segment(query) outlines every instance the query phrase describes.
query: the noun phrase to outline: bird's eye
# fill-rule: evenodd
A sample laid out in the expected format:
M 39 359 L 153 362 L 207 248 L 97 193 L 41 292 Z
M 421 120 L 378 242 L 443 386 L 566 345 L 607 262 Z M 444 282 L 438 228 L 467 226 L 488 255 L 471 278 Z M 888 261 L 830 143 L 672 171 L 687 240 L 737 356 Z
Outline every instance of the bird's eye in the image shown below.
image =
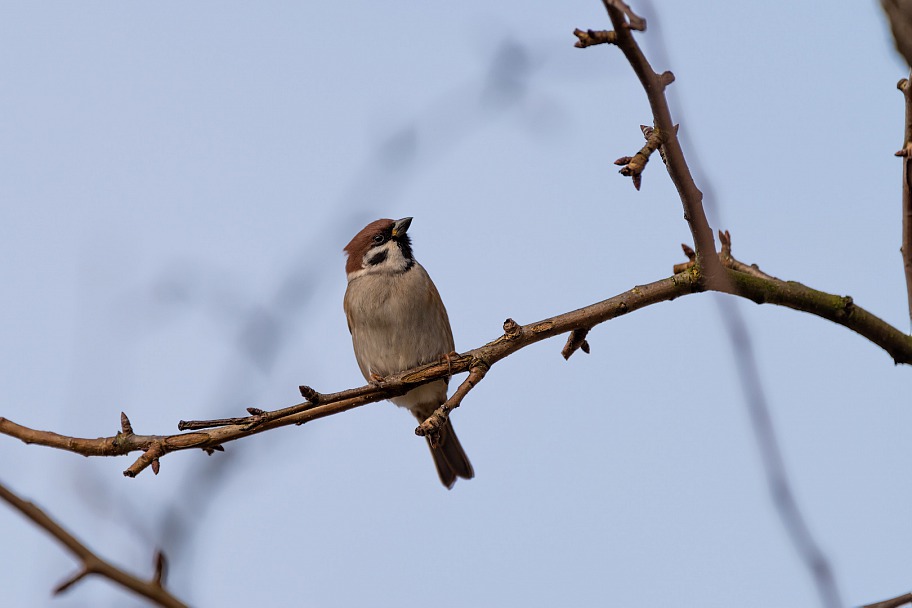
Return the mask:
M 376 234 L 373 238 L 373 242 L 377 244 L 383 243 L 385 241 L 385 237 L 381 234 Z

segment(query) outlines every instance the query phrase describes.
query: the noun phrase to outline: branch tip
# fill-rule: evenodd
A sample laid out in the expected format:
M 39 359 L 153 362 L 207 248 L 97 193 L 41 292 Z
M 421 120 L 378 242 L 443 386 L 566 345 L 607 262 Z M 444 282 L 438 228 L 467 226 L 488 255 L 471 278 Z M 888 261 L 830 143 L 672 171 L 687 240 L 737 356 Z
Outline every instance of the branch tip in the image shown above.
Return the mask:
M 315 405 L 319 403 L 322 396 L 319 392 L 310 387 L 302 384 L 299 388 L 301 396 L 306 399 Z
M 615 44 L 617 40 L 617 35 L 615 31 L 599 30 L 595 30 L 589 29 L 584 31 L 578 28 L 572 32 L 578 39 L 574 46 L 577 48 L 585 48 L 600 44 Z

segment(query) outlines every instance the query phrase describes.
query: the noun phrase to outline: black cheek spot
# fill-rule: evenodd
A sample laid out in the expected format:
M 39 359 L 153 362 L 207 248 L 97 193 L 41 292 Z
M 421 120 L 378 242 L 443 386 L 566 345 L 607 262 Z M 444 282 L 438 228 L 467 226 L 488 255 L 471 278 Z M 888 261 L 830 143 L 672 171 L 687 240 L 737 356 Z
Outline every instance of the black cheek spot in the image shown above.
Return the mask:
M 367 265 L 371 266 L 379 264 L 385 261 L 388 255 L 388 251 L 384 250 L 375 254 L 367 260 Z

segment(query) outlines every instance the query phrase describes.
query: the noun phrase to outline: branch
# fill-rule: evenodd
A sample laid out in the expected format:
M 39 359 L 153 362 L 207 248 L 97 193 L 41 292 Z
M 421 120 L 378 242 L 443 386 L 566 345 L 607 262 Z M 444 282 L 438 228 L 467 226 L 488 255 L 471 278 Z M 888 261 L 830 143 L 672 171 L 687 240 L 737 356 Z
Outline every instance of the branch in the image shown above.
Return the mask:
M 380 382 L 332 394 L 320 394 L 305 386 L 303 391 L 315 399 L 273 412 L 255 410 L 251 416 L 212 421 L 181 422 L 181 427 L 199 429 L 193 432 L 173 435 L 136 435 L 126 417 L 122 414 L 121 429 L 115 436 L 92 439 L 71 437 L 25 427 L 0 416 L 0 432 L 23 441 L 73 452 L 87 456 L 117 456 L 139 451 L 144 452 L 123 474 L 133 477 L 168 453 L 189 449 L 220 450 L 223 444 L 278 427 L 301 424 L 405 393 L 420 385 L 485 365 L 489 367 L 501 359 L 527 346 L 548 338 L 583 328 L 588 328 L 613 318 L 658 302 L 671 300 L 704 289 L 696 279 L 696 273 L 683 273 L 641 286 L 587 307 L 523 326 L 508 320 L 505 334 L 485 345 L 460 355 L 450 356 L 442 361 L 413 368 L 385 378 Z
M 54 595 L 62 593 L 89 575 L 96 574 L 108 579 L 162 606 L 172 608 L 186 608 L 186 605 L 166 591 L 163 586 L 162 575 L 164 560 L 160 551 L 156 556 L 156 570 L 152 580 L 146 581 L 127 573 L 101 558 L 77 539 L 36 505 L 24 500 L 0 483 L 0 498 L 50 534 L 69 550 L 81 563 L 81 570 L 56 587 Z
M 717 258 L 727 271 L 719 291 L 747 298 L 758 304 L 773 304 L 812 314 L 844 326 L 861 335 L 882 348 L 893 358 L 895 364 L 912 364 L 912 337 L 855 304 L 852 296 L 840 296 L 820 291 L 794 281 L 784 281 L 763 272 L 755 264 L 749 265 L 735 259 L 731 253 L 731 238 L 729 233 L 720 231 L 719 235 L 724 248 Z M 693 261 L 683 264 L 684 268 L 694 266 Z
M 912 593 L 907 593 L 897 597 L 862 606 L 861 608 L 897 608 L 908 604 L 912 604 Z
M 447 422 L 450 412 L 459 406 L 464 398 L 486 375 L 489 366 L 483 361 L 479 360 L 472 365 L 468 376 L 452 395 L 423 422 L 415 430 L 416 435 L 430 437 L 432 445 L 436 446 L 438 441 L 441 427 Z M 508 319 L 504 324 L 505 336 L 515 331 L 518 327 L 512 319 Z
M 673 276 L 629 290 L 603 301 L 541 321 L 521 326 L 508 319 L 503 335 L 485 345 L 439 362 L 413 368 L 385 378 L 380 382 L 330 394 L 321 394 L 308 387 L 302 388 L 309 401 L 270 412 L 253 408 L 250 416 L 218 420 L 181 422 L 181 427 L 201 430 L 173 435 L 136 435 L 126 415 L 121 416 L 121 431 L 114 436 L 92 439 L 71 437 L 29 428 L 0 416 L 0 432 L 23 441 L 60 449 L 88 456 L 121 456 L 137 451 L 144 452 L 123 474 L 132 478 L 149 466 L 157 473 L 159 460 L 168 453 L 190 449 L 201 449 L 210 453 L 222 450 L 223 444 L 279 427 L 302 424 L 405 393 L 420 385 L 456 374 L 474 371 L 471 383 L 463 385 L 434 416 L 445 417 L 483 375 L 481 369 L 487 370 L 498 361 L 534 343 L 565 333 L 571 334 L 562 352 L 566 359 L 579 348 L 588 353 L 587 333 L 598 324 L 648 306 L 706 290 L 695 260 Z M 792 281 L 783 281 L 732 258 L 728 233 L 722 233 L 723 253 L 712 257 L 725 273 L 720 291 L 749 299 L 757 303 L 773 304 L 809 313 L 842 325 L 866 338 L 889 353 L 897 364 L 912 364 L 912 338 L 854 303 L 851 297 L 828 294 Z M 431 422 L 425 431 L 432 431 L 435 423 Z
M 660 138 L 668 172 L 681 198 L 688 224 L 696 246 L 696 260 L 702 274 L 709 283 L 709 288 L 717 288 L 716 282 L 725 275 L 716 255 L 714 239 L 702 205 L 702 193 L 696 186 L 681 148 L 664 91 L 674 78 L 671 72 L 659 74 L 654 71 L 633 37 L 631 29 L 645 30 L 645 21 L 634 15 L 626 5 L 618 0 L 602 0 L 613 25 L 617 44 L 638 76 L 646 93 L 654 119 L 654 127 Z
M 898 88 L 903 94 L 905 102 L 905 124 L 903 148 L 895 154 L 902 157 L 902 239 L 901 252 L 903 260 L 907 291 L 907 297 L 910 316 L 910 322 L 912 322 L 912 85 L 908 79 L 901 79 L 898 84 Z

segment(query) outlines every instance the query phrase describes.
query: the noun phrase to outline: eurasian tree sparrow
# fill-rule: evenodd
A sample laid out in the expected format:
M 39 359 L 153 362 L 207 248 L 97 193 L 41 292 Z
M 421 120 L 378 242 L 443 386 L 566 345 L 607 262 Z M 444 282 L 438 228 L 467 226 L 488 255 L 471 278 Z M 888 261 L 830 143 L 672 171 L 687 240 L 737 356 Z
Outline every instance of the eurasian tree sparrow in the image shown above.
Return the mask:
M 427 272 L 413 257 L 410 238 L 407 233 L 412 217 L 397 220 L 379 219 L 369 224 L 356 235 L 344 249 L 348 257 L 346 267 L 348 284 L 344 299 L 344 307 L 357 361 L 364 378 L 371 381 L 420 365 L 438 361 L 454 351 L 454 341 L 446 310 L 437 290 Z M 474 471 L 451 425 L 448 421 L 441 430 L 438 446 L 428 443 L 441 481 L 449 490 L 458 478 L 472 479 Z M 389 399 L 397 405 L 408 409 L 422 422 L 447 400 L 448 379 L 441 379 L 418 387 L 402 396 Z

